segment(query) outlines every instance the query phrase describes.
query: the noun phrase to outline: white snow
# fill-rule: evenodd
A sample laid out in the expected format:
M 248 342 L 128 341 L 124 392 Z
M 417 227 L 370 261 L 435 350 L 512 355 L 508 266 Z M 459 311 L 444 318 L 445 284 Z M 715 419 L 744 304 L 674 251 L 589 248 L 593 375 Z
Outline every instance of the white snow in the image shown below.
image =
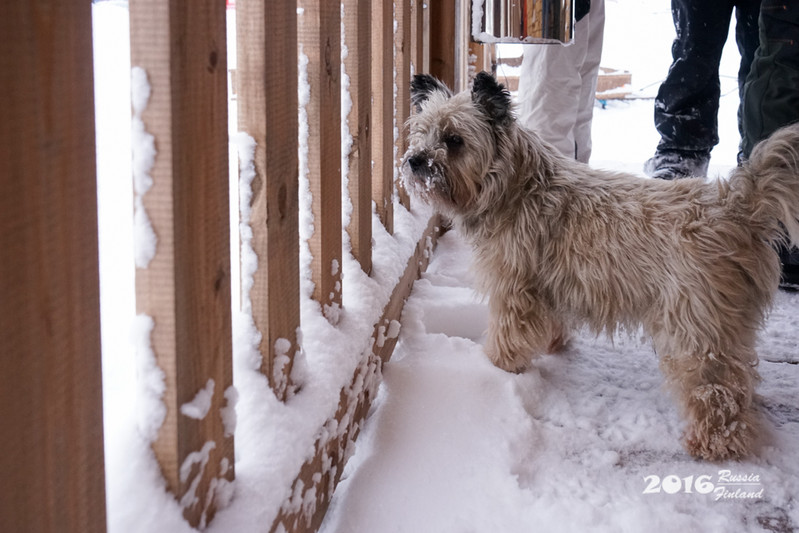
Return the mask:
M 143 203 L 143 197 L 154 184 L 150 173 L 154 163 L 156 153 L 154 136 L 147 131 L 142 115 L 148 103 L 151 91 L 146 72 L 143 68 L 134 66 L 131 70 L 131 100 L 133 115 L 131 122 L 131 143 L 133 186 L 135 192 L 134 225 L 134 255 L 135 263 L 138 268 L 147 268 L 156 253 L 157 238 Z
M 220 408 L 220 416 L 223 422 L 224 428 L 224 436 L 227 437 L 234 435 L 237 421 L 236 404 L 238 403 L 239 395 L 235 386 L 231 385 L 224 391 L 224 397 L 226 400 L 226 405 Z M 227 469 L 226 467 L 222 473 L 223 476 Z M 227 461 L 227 457 L 222 459 Z
M 151 334 L 155 324 L 151 316 L 140 314 L 133 319 L 131 328 L 133 344 L 135 348 L 136 371 L 135 376 L 135 382 L 137 386 L 136 402 L 137 426 L 142 436 L 148 441 L 155 441 L 158 431 L 166 416 L 166 407 L 161 399 L 166 387 L 164 379 L 164 373 L 158 365 L 151 344 Z
M 181 405 L 180 412 L 187 417 L 202 420 L 208 413 L 211 407 L 215 383 L 213 379 L 209 378 L 205 387 L 199 390 L 191 401 Z
M 344 311 L 334 327 L 310 298 L 310 256 L 305 242 L 313 229 L 307 187 L 301 192 L 301 329 L 296 332 L 301 349 L 294 357 L 292 381 L 303 385 L 286 403 L 278 401 L 261 372 L 260 335 L 253 322 L 248 293 L 258 261 L 249 245 L 249 207 L 254 142 L 243 135 L 232 142 L 240 150 L 241 176 L 233 170 L 233 197 L 241 202 L 233 218 L 236 254 L 242 254 L 241 307 L 233 299 L 234 385 L 225 389 L 226 406 L 219 409 L 227 434 L 235 433 L 235 483 L 217 477 L 210 495 L 222 508 L 206 529 L 212 533 L 264 531 L 288 497 L 300 511 L 313 512 L 314 493 L 290 485 L 318 439 L 324 442 L 341 435 L 353 413 L 345 413 L 343 424 L 327 422 L 338 407 L 341 389 L 359 369 L 352 395 L 380 386 L 378 398 L 356 444 L 346 443 L 342 455 L 352 457 L 323 528 L 323 532 L 394 532 L 663 531 L 790 531 L 799 524 L 799 296 L 780 294 L 761 338 L 760 397 L 770 428 L 766 446 L 757 457 L 738 463 L 710 464 L 691 460 L 678 445 L 681 423 L 672 401 L 664 392 L 656 358 L 645 339 L 624 337 L 612 340 L 579 333 L 565 355 L 543 358 L 525 375 L 509 375 L 491 366 L 482 351 L 487 305 L 474 291 L 468 249 L 453 230 L 442 238 L 423 279 L 417 283 L 401 320 L 380 324 L 378 343 L 400 337 L 393 360 L 382 368 L 368 359 L 373 328 L 431 214 L 419 205 L 411 213 L 395 201 L 395 235 L 388 234 L 373 212 L 374 267 L 368 277 L 351 255 L 346 234 L 340 271 Z M 152 320 L 134 315 L 134 196 L 131 165 L 131 123 L 132 91 L 125 2 L 94 3 L 104 400 L 108 526 L 111 532 L 181 533 L 193 531 L 182 518 L 182 507 L 168 491 L 150 446 L 163 417 L 163 379 L 150 346 Z M 660 0 L 608 0 L 604 66 L 631 71 L 633 96 L 652 96 L 669 65 L 672 30 L 669 7 Z M 653 100 L 608 101 L 607 109 L 595 108 L 593 165 L 638 172 L 658 142 L 652 121 Z M 731 40 L 722 59 L 721 141 L 712 154 L 711 172 L 725 174 L 735 163 L 737 143 L 735 75 L 739 58 Z M 762 491 L 762 497 L 734 498 L 738 487 L 721 482 L 722 470 L 759 481 L 742 493 Z M 187 481 L 208 465 L 212 441 L 182 464 Z M 300 121 L 301 166 L 307 141 L 307 118 Z M 715 491 L 701 495 L 701 476 L 709 476 Z M 300 106 L 309 98 L 307 80 L 299 85 Z M 191 492 L 182 503 L 208 506 Z M 329 455 L 321 461 L 332 478 L 336 473 Z M 235 102 L 231 103 L 231 132 L 235 132 Z M 290 356 L 284 342 L 273 349 Z M 221 475 L 233 466 L 222 460 Z M 301 76 L 308 58 L 300 55 Z

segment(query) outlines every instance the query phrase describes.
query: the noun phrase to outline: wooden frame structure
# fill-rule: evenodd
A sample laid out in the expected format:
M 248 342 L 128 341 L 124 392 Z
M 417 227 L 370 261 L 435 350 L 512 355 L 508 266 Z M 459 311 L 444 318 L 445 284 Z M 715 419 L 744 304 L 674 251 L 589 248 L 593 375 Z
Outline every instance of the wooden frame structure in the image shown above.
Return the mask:
M 105 530 L 93 93 L 90 4 L 45 0 L 10 4 L 2 22 L 0 90 L 14 102 L 2 107 L 0 199 L 0 333 L 5 342 L 5 366 L 0 378 L 0 409 L 2 413 L 0 515 L 9 530 L 88 532 Z M 346 187 L 352 206 L 349 228 L 341 228 L 341 12 L 338 3 L 307 0 L 237 0 L 237 93 L 240 128 L 256 140 L 251 211 L 252 245 L 260 260 L 250 293 L 255 325 L 261 333 L 262 370 L 279 399 L 290 396 L 292 357 L 299 347 L 298 208 L 298 53 L 305 54 L 310 88 L 308 162 L 315 232 L 311 240 L 314 296 L 332 321 L 341 300 L 342 231 L 348 232 L 353 254 L 367 274 L 372 270 L 372 203 L 381 223 L 392 233 L 394 201 L 411 202 L 394 181 L 395 171 L 406 147 L 402 125 L 410 112 L 408 88 L 411 72 L 431 71 L 455 89 L 455 3 L 442 0 L 344 0 L 346 60 L 352 109 L 347 118 L 352 138 Z M 152 446 L 167 484 L 192 527 L 205 527 L 214 517 L 217 486 L 234 478 L 234 443 L 219 417 L 183 417 L 180 408 L 202 390 L 210 390 L 212 409 L 219 410 L 232 383 L 231 271 L 229 247 L 226 29 L 224 4 L 216 0 L 130 0 L 132 66 L 146 70 L 152 94 L 140 118 L 157 145 L 151 188 L 141 199 L 157 238 L 154 256 L 136 271 L 137 312 L 153 317 L 152 349 L 166 379 L 166 417 Z M 435 217 L 428 225 L 373 331 L 374 349 L 355 371 L 351 383 L 371 382 L 353 395 L 344 387 L 335 420 L 346 428 L 334 439 L 321 441 L 298 473 L 290 492 L 315 495 L 316 505 L 310 516 L 287 501 L 268 529 L 302 532 L 318 529 L 348 455 L 347 447 L 368 412 L 383 364 L 390 356 L 397 339 L 385 337 L 386 326 L 400 318 L 403 302 L 426 265 L 440 225 Z

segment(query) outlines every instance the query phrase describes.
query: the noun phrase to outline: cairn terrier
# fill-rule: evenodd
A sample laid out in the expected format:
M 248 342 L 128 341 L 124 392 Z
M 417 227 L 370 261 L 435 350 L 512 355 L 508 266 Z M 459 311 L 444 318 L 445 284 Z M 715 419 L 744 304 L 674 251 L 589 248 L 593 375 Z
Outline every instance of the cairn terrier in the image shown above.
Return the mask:
M 637 329 L 640 325 L 651 338 L 662 369 L 685 417 L 684 446 L 692 456 L 714 461 L 751 454 L 759 434 L 758 414 L 752 402 L 758 378 L 755 340 L 777 288 L 781 268 L 773 246 L 782 240 L 799 243 L 799 126 L 785 127 L 755 148 L 748 163 L 732 171 L 729 180 L 709 182 L 699 179 L 668 181 L 647 179 L 624 173 L 599 170 L 561 156 L 554 148 L 515 122 L 509 92 L 489 74 L 479 73 L 470 89 L 454 96 L 441 82 L 427 75 L 415 75 L 410 91 L 416 111 L 408 121 L 409 147 L 403 162 L 404 187 L 451 218 L 473 248 L 478 281 L 489 300 L 490 319 L 485 350 L 493 364 L 512 373 L 524 371 L 536 355 L 557 351 L 565 344 L 570 329 L 586 324 L 595 334 Z

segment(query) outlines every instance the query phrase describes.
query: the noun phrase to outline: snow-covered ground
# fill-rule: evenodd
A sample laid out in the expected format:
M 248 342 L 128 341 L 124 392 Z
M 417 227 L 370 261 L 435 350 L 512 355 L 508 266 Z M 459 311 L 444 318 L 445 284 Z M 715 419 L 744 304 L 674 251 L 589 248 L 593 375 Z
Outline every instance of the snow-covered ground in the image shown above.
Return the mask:
M 740 463 L 710 464 L 691 460 L 678 445 L 681 426 L 673 403 L 664 391 L 655 356 L 646 339 L 576 336 L 566 354 L 543 358 L 525 375 L 509 375 L 492 367 L 481 350 L 488 309 L 472 288 L 469 251 L 454 231 L 442 237 L 431 266 L 408 300 L 395 356 L 383 369 L 384 382 L 322 530 L 326 533 L 461 533 L 593 531 L 794 531 L 799 529 L 799 340 L 799 295 L 780 294 L 760 343 L 761 403 L 771 429 L 767 445 L 757 457 Z M 110 532 L 176 533 L 190 531 L 175 500 L 167 493 L 150 448 L 136 425 L 152 419 L 152 411 L 131 399 L 143 396 L 134 376 L 139 372 L 130 333 L 134 315 L 128 25 L 124 0 L 94 4 L 103 353 L 108 510 Z M 344 259 L 345 312 L 337 329 L 324 322 L 303 288 L 306 387 L 286 405 L 277 403 L 251 364 L 251 341 L 245 318 L 236 313 L 234 381 L 240 397 L 236 433 L 236 478 L 233 501 L 209 526 L 211 532 L 248 533 L 266 529 L 286 495 L 282 489 L 305 457 L 319 423 L 330 415 L 363 347 L 352 343 L 369 335 L 360 322 L 378 311 L 398 264 L 402 266 L 425 218 L 400 210 L 396 237 L 376 231 L 376 269 L 372 280 L 361 275 L 350 257 Z M 634 95 L 651 97 L 668 69 L 673 32 L 667 0 L 608 0 L 603 66 L 632 71 Z M 638 172 L 657 144 L 652 100 L 609 101 L 606 109 L 595 108 L 593 166 Z M 738 54 L 731 40 L 722 61 L 721 144 L 714 150 L 710 172 L 724 174 L 735 164 L 738 136 L 735 115 L 738 101 L 735 81 Z M 763 493 L 755 498 L 715 500 L 715 493 L 699 494 L 708 481 L 720 487 L 720 470 L 753 479 L 746 491 Z M 234 178 L 232 209 L 237 210 Z

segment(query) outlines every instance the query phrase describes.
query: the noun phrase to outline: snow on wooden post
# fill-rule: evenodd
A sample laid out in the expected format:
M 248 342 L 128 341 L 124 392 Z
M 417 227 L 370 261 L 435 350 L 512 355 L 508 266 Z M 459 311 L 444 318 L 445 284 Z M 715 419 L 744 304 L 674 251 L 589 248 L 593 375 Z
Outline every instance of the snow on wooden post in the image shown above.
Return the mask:
M 395 59 L 394 68 L 396 72 L 396 85 L 397 89 L 395 107 L 396 126 L 399 133 L 395 142 L 396 146 L 396 156 L 395 165 L 399 168 L 407 148 L 407 136 L 403 129 L 410 113 L 410 79 L 411 51 L 411 11 L 410 0 L 394 0 L 394 10 L 397 27 L 394 40 L 395 52 Z M 398 181 L 397 186 L 399 201 L 405 208 L 410 209 L 410 198 L 402 185 Z
M 4 99 L 0 112 L 0 305 L 3 368 L 0 372 L 0 513 L 3 531 L 25 531 L 77 533 L 106 531 L 105 509 L 97 218 L 91 3 L 51 1 L 5 3 L 0 23 L 0 90 Z
M 237 37 L 238 121 L 240 129 L 255 140 L 254 171 L 250 209 L 251 243 L 258 261 L 249 295 L 255 324 L 262 336 L 260 344 L 261 366 L 278 398 L 284 399 L 291 386 L 289 378 L 295 353 L 299 350 L 297 331 L 300 323 L 298 187 L 299 183 L 298 153 L 297 32 L 297 0 L 283 0 L 266 3 L 261 0 L 237 0 Z
M 354 256 L 359 262 L 364 272 L 371 273 L 372 218 L 371 205 L 372 198 L 371 137 L 371 6 L 372 0 L 344 0 L 344 41 L 348 51 L 345 61 L 345 68 L 350 80 L 349 89 L 352 107 L 347 118 L 349 131 L 352 138 L 352 144 L 348 155 L 348 189 L 353 209 L 348 230 Z
M 393 96 L 393 0 L 379 0 L 372 3 L 372 30 L 371 34 L 372 52 L 372 132 L 373 188 L 372 197 L 376 205 L 376 212 L 389 233 L 393 233 Z
M 302 0 L 297 3 L 302 9 L 298 19 L 298 34 L 302 53 L 307 57 L 306 71 L 310 94 L 306 106 L 308 131 L 307 158 L 308 177 L 312 199 L 313 229 L 309 242 L 312 258 L 311 274 L 314 285 L 313 297 L 321 306 L 326 316 L 333 322 L 337 322 L 341 304 L 342 232 L 341 219 L 341 86 L 340 82 L 341 52 L 341 14 L 340 3 L 327 0 Z
M 228 188 L 227 81 L 225 4 L 215 0 L 130 0 L 131 58 L 134 71 L 133 96 L 134 117 L 154 139 L 155 157 L 147 179 L 134 173 L 137 196 L 136 312 L 151 318 L 150 346 L 165 379 L 165 417 L 152 445 L 163 474 L 192 526 L 202 527 L 212 518 L 219 503 L 229 496 L 234 464 L 232 427 L 226 427 L 222 415 L 232 395 L 232 357 Z M 146 237 L 147 219 L 155 236 Z

